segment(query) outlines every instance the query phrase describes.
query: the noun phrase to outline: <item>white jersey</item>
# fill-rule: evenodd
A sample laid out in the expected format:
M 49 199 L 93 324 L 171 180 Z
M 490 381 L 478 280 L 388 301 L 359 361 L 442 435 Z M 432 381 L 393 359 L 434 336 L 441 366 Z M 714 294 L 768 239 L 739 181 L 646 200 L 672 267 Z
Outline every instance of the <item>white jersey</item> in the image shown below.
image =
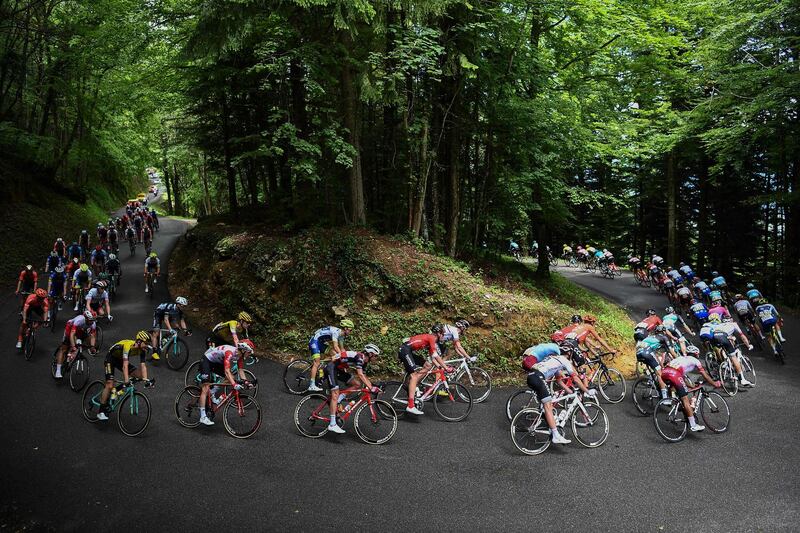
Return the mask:
M 107 301 L 109 300 L 108 292 L 104 290 L 101 295 L 99 288 L 95 287 L 88 291 L 86 296 L 86 300 L 91 300 L 92 303 L 99 303 Z
M 743 334 L 737 323 L 732 322 L 724 322 L 714 326 L 714 333 L 723 332 L 729 336 L 739 335 Z
M 734 307 L 738 315 L 742 316 L 748 314 L 753 314 L 754 310 L 752 306 L 749 301 L 743 299 L 735 302 Z
M 445 342 L 456 341 L 460 341 L 459 330 L 456 326 L 446 325 L 445 324 L 443 334 L 443 341 Z
M 691 292 L 689 288 L 685 287 L 682 287 L 677 290 L 677 294 L 680 296 L 685 297 L 689 297 L 691 296 Z
M 554 355 L 542 361 L 537 363 L 532 368 L 540 372 L 544 375 L 545 379 L 549 379 L 561 371 L 571 374 L 575 373 L 575 369 L 566 357 L 559 355 Z

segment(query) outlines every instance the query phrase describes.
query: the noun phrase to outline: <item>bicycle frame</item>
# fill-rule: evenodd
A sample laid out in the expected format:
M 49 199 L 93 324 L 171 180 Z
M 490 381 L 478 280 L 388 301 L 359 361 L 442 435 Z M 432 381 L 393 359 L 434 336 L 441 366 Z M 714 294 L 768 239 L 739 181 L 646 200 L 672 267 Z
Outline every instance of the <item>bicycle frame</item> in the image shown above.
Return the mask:
M 110 395 L 108 401 L 109 409 L 113 412 L 115 412 L 118 405 L 128 396 L 132 396 L 130 404 L 130 412 L 134 415 L 138 414 L 139 406 L 137 397 L 134 393 L 135 389 L 134 383 L 142 380 L 139 379 L 132 379 L 130 386 L 125 388 L 123 394 Z M 99 409 L 101 404 L 100 399 L 103 391 L 101 390 L 91 400 L 94 406 Z M 114 388 L 117 388 L 122 382 L 114 379 Z
M 479 359 L 475 356 L 472 356 L 468 358 L 462 357 L 445 360 L 444 363 L 455 367 L 454 374 L 458 374 L 459 372 L 464 371 L 469 377 L 470 383 L 474 385 L 474 380 L 472 376 L 470 368 L 467 362 L 474 363 Z
M 358 400 L 351 406 L 348 405 L 337 412 L 336 416 L 344 422 L 350 418 L 354 412 L 356 412 L 358 407 L 365 403 L 370 406 L 371 414 L 374 414 L 374 403 L 369 389 L 357 387 L 340 390 L 340 394 L 345 394 L 345 398 L 338 402 L 338 406 L 342 407 L 342 402 L 347 401 L 347 393 L 360 392 Z M 330 423 L 330 418 L 329 409 L 330 399 L 326 397 L 326 400 L 321 403 L 312 413 L 313 418 Z

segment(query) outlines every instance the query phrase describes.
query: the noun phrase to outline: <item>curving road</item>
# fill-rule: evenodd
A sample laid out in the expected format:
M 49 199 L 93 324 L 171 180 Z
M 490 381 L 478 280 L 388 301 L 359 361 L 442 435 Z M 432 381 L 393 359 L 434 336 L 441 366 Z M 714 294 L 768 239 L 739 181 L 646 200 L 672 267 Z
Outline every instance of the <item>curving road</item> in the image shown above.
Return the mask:
M 4 525 L 71 531 L 139 531 L 231 529 L 280 530 L 415 530 L 525 531 L 566 527 L 580 531 L 796 530 L 800 517 L 798 509 L 797 385 L 798 366 L 793 358 L 783 369 L 767 358 L 755 357 L 760 387 L 731 399 L 732 427 L 725 435 L 691 434 L 682 444 L 668 445 L 657 436 L 650 419 L 637 416 L 630 401 L 607 407 L 612 433 L 604 446 L 592 451 L 575 444 L 552 448 L 539 457 L 521 456 L 511 443 L 502 407 L 510 390 L 497 390 L 462 423 L 450 424 L 438 420 L 430 407 L 420 419 L 402 422 L 392 442 L 375 448 L 360 443 L 348 425 L 348 434 L 313 440 L 297 435 L 291 417 L 297 398 L 283 392 L 280 366 L 265 360 L 253 368 L 260 381 L 264 424 L 254 438 L 242 442 L 229 437 L 221 427 L 185 429 L 174 419 L 173 402 L 182 385 L 182 373 L 156 367 L 157 389 L 147 392 L 154 409 L 151 425 L 139 439 L 124 438 L 113 422 L 103 425 L 86 423 L 80 412 L 80 396 L 49 378 L 49 355 L 61 336 L 45 332 L 31 363 L 12 351 L 16 321 L 13 299 L 6 298 L 1 309 L 5 325 L 0 341 L 8 349 L 0 360 L 0 375 L 4 376 L 0 503 Z M 107 331 L 106 344 L 149 324 L 153 305 L 168 296 L 160 283 L 155 301 L 146 300 L 140 280 L 141 252 L 134 261 L 124 256 L 125 280 L 113 309 L 115 320 Z M 569 272 L 567 276 L 637 310 L 664 303 L 654 291 L 636 287 L 626 278 L 609 282 Z M 164 219 L 155 247 L 164 262 L 186 223 Z M 201 353 L 203 334 L 189 339 L 193 359 Z M 795 320 L 787 328 L 788 336 L 798 338 Z M 98 377 L 102 360 L 91 361 Z M 789 353 L 798 353 L 793 341 Z

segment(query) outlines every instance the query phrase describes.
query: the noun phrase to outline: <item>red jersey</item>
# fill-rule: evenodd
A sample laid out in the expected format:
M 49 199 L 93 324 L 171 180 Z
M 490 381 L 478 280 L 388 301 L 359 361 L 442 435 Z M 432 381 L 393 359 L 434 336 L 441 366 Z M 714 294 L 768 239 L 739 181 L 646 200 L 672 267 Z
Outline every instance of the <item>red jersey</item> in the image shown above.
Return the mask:
M 30 294 L 26 299 L 24 305 L 24 309 L 33 308 L 41 310 L 45 315 L 49 309 L 49 302 L 47 298 L 41 299 L 34 294 Z
M 651 315 L 642 320 L 639 324 L 646 324 L 646 330 L 650 331 L 654 330 L 657 326 L 662 324 L 661 318 L 656 315 Z
M 566 338 L 569 334 L 573 332 L 577 325 L 578 324 L 571 324 L 555 332 L 551 336 L 551 341 L 552 339 L 555 343 L 561 334 Z
M 420 334 L 409 338 L 406 342 L 411 348 L 414 351 L 420 350 L 426 347 L 428 348 L 430 355 L 434 355 L 438 353 L 438 339 L 436 335 L 430 334 Z
M 83 340 L 86 336 L 87 332 L 93 335 L 96 331 L 96 323 L 92 321 L 88 328 L 84 315 L 78 315 L 66 323 L 64 334 L 65 339 L 68 339 L 73 332 L 75 333 L 77 339 Z
M 26 270 L 22 270 L 19 276 L 19 280 L 25 284 L 34 285 L 32 284 L 38 281 L 38 273 L 34 270 L 30 272 Z

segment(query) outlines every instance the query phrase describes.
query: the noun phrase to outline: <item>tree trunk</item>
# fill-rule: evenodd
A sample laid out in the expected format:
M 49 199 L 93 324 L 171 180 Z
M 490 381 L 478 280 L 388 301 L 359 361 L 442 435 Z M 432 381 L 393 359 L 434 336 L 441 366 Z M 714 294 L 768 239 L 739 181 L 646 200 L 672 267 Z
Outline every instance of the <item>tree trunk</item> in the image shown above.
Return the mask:
M 344 63 L 341 74 L 342 91 L 343 117 L 344 126 L 348 129 L 348 142 L 353 148 L 354 152 L 352 164 L 348 171 L 350 190 L 350 214 L 352 223 L 358 225 L 366 224 L 366 217 L 364 197 L 364 190 L 361 161 L 360 122 L 358 116 L 359 100 L 354 80 L 353 68 L 349 63 L 349 58 L 343 58 Z
M 224 164 L 225 168 L 228 188 L 228 195 L 229 213 L 233 214 L 237 220 L 239 216 L 236 183 L 236 171 L 232 165 L 232 156 L 230 142 L 229 107 L 227 93 L 223 90 L 221 97 L 221 104 L 223 139 Z
M 700 162 L 698 172 L 698 185 L 700 193 L 698 212 L 698 231 L 697 262 L 695 266 L 695 271 L 700 275 L 705 271 L 706 265 L 707 251 L 709 243 L 709 207 L 708 203 L 709 197 L 709 170 L 710 164 L 708 156 L 703 149 L 700 158 Z
M 207 215 L 211 215 L 212 213 L 211 201 L 209 191 L 208 179 L 207 172 L 207 158 L 205 150 L 202 154 L 200 170 L 200 173 L 202 181 L 204 194 L 204 203 L 205 211 Z
M 667 243 L 668 247 L 667 254 L 667 262 L 674 265 L 677 261 L 677 237 L 676 233 L 677 227 L 677 189 L 675 165 L 675 154 L 673 148 L 667 156 L 666 167 L 666 181 L 668 209 L 667 224 Z

